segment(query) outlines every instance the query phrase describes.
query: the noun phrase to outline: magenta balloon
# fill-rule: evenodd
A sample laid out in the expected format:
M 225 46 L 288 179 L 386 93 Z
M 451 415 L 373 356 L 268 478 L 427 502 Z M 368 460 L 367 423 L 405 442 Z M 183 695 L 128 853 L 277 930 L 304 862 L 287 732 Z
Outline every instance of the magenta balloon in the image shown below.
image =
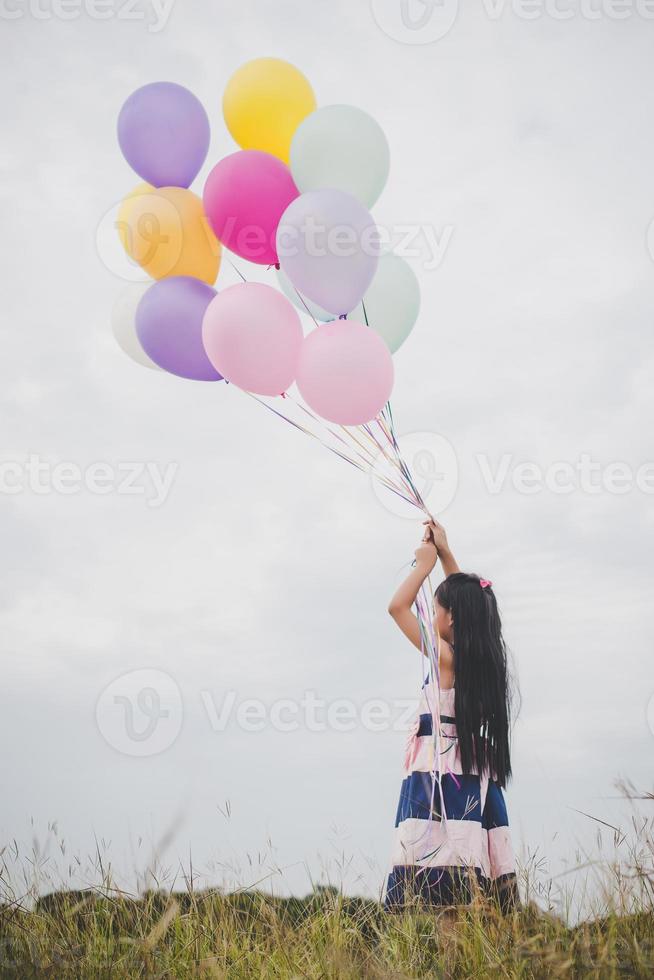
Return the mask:
M 394 378 L 393 360 L 388 347 L 378 334 L 369 327 L 356 321 L 339 320 L 317 326 L 304 340 L 300 354 L 296 381 L 298 389 L 310 408 L 329 421 L 345 425 L 357 425 L 367 423 L 377 416 L 391 395 Z
M 299 317 L 294 307 L 279 291 L 265 284 L 248 282 L 234 285 L 217 294 L 206 309 L 202 330 L 205 349 L 211 363 L 228 380 L 244 390 L 264 395 L 279 395 L 285 392 L 295 379 L 303 334 Z
M 165 278 L 154 283 L 144 294 L 137 307 L 135 321 L 137 335 L 143 348 L 152 361 L 170 373 L 189 379 L 207 381 L 221 380 L 221 376 L 212 365 L 205 351 L 202 339 L 202 324 L 204 313 L 217 292 L 204 282 L 191 277 L 180 276 Z
M 173 186 L 188 188 L 198 173 L 207 155 L 210 139 L 209 119 L 203 106 L 194 94 L 181 85 L 170 82 L 155 82 L 143 86 L 133 92 L 124 103 L 119 114 L 117 126 L 119 144 L 127 162 L 143 179 L 156 187 Z
M 370 213 L 354 196 L 332 188 L 305 192 L 291 203 L 280 220 L 277 235 L 277 250 L 281 267 L 298 291 L 328 312 L 338 315 L 350 313 L 360 301 L 373 280 L 377 268 L 380 249 L 379 233 Z
M 271 154 L 257 150 L 240 150 L 226 157 L 213 168 L 207 179 L 203 194 L 204 209 L 217 238 L 234 253 L 250 261 L 265 265 L 277 264 L 276 233 L 280 218 L 288 206 L 299 194 L 288 166 Z

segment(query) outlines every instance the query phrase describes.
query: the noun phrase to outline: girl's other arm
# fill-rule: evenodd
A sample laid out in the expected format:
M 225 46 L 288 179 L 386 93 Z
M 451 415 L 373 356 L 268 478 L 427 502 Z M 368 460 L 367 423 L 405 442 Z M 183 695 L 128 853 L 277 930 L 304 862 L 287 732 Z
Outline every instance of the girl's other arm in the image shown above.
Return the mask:
M 434 568 L 439 554 L 431 538 L 431 529 L 425 529 L 425 536 L 421 544 L 415 551 L 416 565 L 394 594 L 388 606 L 388 611 L 404 634 L 418 649 L 422 649 L 420 629 L 418 619 L 412 611 L 413 604 L 424 581 Z

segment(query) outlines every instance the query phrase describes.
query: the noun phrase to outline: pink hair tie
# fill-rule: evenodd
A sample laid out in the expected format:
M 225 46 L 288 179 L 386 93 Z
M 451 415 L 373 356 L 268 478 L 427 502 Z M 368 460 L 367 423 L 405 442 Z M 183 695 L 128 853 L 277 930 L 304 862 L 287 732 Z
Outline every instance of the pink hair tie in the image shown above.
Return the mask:
M 484 579 L 480 579 L 480 586 L 484 589 L 492 586 L 492 581 Z

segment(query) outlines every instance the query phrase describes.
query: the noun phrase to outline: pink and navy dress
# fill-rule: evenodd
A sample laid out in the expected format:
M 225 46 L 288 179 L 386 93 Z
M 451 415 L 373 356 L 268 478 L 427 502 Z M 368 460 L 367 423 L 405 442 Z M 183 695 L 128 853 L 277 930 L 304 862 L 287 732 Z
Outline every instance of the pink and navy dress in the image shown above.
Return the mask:
M 486 771 L 480 776 L 475 768 L 468 772 L 463 771 L 456 732 L 454 688 L 439 690 L 427 677 L 424 682 L 414 724 L 407 740 L 403 779 L 395 822 L 390 871 L 386 883 L 384 906 L 385 911 L 399 911 L 407 904 L 452 905 L 469 903 L 475 890 L 475 878 L 483 893 L 498 897 L 503 908 L 509 908 L 518 903 L 515 862 L 502 787 Z M 435 700 L 440 700 L 440 737 L 434 738 Z M 432 770 L 441 774 L 440 785 L 432 776 Z M 437 751 L 440 758 L 434 766 Z

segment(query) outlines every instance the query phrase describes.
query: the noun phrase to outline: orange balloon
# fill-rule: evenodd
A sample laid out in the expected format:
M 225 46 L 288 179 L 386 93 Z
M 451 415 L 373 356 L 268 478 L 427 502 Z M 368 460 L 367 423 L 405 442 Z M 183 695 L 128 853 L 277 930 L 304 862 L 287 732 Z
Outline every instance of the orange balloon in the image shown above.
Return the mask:
M 221 260 L 221 247 L 204 213 L 203 204 L 199 197 L 187 189 L 172 186 L 156 188 L 148 184 L 139 184 L 124 200 L 118 214 L 117 228 L 122 244 L 128 255 L 156 280 L 181 275 L 191 276 L 212 285 L 216 280 Z

